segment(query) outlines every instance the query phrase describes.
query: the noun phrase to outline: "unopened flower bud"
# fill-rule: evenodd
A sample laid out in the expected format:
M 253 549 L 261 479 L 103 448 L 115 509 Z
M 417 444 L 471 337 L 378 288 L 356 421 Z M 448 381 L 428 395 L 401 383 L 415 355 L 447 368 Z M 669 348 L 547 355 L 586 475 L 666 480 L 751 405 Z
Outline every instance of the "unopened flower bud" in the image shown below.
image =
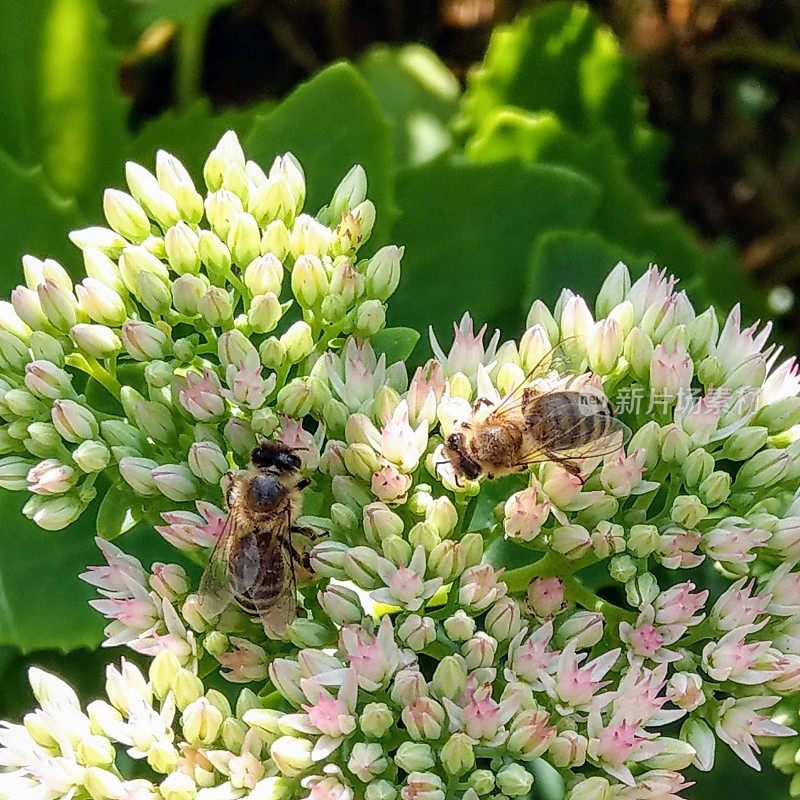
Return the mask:
M 243 267 L 250 264 L 260 253 L 260 243 L 261 235 L 257 221 L 253 216 L 245 212 L 240 212 L 234 216 L 227 234 L 227 243 L 233 262 Z
M 475 762 L 475 757 L 472 740 L 464 733 L 454 733 L 443 746 L 440 753 L 440 758 L 446 772 L 451 775 L 461 775 L 473 769 Z
M 682 464 L 688 456 L 690 441 L 688 435 L 675 424 L 671 424 L 662 428 L 660 436 L 662 460 L 666 463 L 671 463 Z
M 122 348 L 122 343 L 116 333 L 110 328 L 104 325 L 82 323 L 72 327 L 69 334 L 77 346 L 90 356 L 99 359 L 109 358 L 118 353 Z
M 767 428 L 762 426 L 747 426 L 733 432 L 730 437 L 724 439 L 721 455 L 724 458 L 736 461 L 744 461 L 750 458 L 765 445 L 769 432 Z
M 626 596 L 630 605 L 635 607 L 640 608 L 653 602 L 659 593 L 659 587 L 655 576 L 648 572 L 644 572 L 629 580 L 625 586 Z
M 626 299 L 631 287 L 631 278 L 625 263 L 619 262 L 605 279 L 598 294 L 595 306 L 598 319 L 608 316 L 612 310 Z
M 160 492 L 171 499 L 179 502 L 183 502 L 194 499 L 197 495 L 197 485 L 190 469 L 182 464 L 164 464 L 152 469 L 151 478 Z
M 470 775 L 468 779 L 469 787 L 479 796 L 489 795 L 494 790 L 495 784 L 495 777 L 493 771 L 486 769 L 474 770 Z
M 164 779 L 159 787 L 159 792 L 164 800 L 195 800 L 197 793 L 197 787 L 194 780 L 189 776 L 181 772 L 173 772 Z
M 607 778 L 596 776 L 581 780 L 575 784 L 566 796 L 566 800 L 611 800 L 612 796 L 612 789 Z
M 441 699 L 445 697 L 455 700 L 460 696 L 466 686 L 467 674 L 462 660 L 452 654 L 442 659 L 435 669 L 431 685 L 437 697 Z
M 411 614 L 401 623 L 397 630 L 400 640 L 413 650 L 419 652 L 429 645 L 436 637 L 436 629 L 434 620 L 429 617 L 423 617 L 417 614 Z
M 359 718 L 359 728 L 364 734 L 373 738 L 382 739 L 390 729 L 394 723 L 394 716 L 391 710 L 385 703 L 373 702 L 367 704 L 364 708 Z
M 397 790 L 393 784 L 386 780 L 382 780 L 371 781 L 366 787 L 364 795 L 364 800 L 396 800 L 397 796 Z
M 144 361 L 160 359 L 166 355 L 167 337 L 158 327 L 141 321 L 129 320 L 122 326 L 122 339 L 126 350 L 135 360 Z
M 76 520 L 83 511 L 85 506 L 79 497 L 73 494 L 66 494 L 57 496 L 33 496 L 25 505 L 22 510 L 24 515 L 33 521 L 41 528 L 52 531 L 61 530 Z
M 627 539 L 627 549 L 634 556 L 638 558 L 645 558 L 655 552 L 659 546 L 660 538 L 657 526 L 649 524 L 639 524 L 631 526 Z
M 227 291 L 220 287 L 212 286 L 198 302 L 198 311 L 203 318 L 211 325 L 215 327 L 221 326 L 224 322 L 231 319 L 233 310 L 230 297 Z
M 297 300 L 303 308 L 312 308 L 320 303 L 329 290 L 329 282 L 321 260 L 315 255 L 304 254 L 299 256 L 292 270 L 291 279 L 292 290 Z
M 786 471 L 790 462 L 790 455 L 783 449 L 768 449 L 758 452 L 741 466 L 737 474 L 735 482 L 736 489 L 755 489 L 770 486 L 779 481 Z
M 487 632 L 499 641 L 505 641 L 514 637 L 522 627 L 522 620 L 519 606 L 516 601 L 506 598 L 496 603 L 487 614 L 485 623 Z
M 402 534 L 404 527 L 403 519 L 391 510 L 385 503 L 375 502 L 363 507 L 363 527 L 368 540 L 374 544 L 379 542 L 391 535 L 398 535 Z
M 609 563 L 609 572 L 612 578 L 618 582 L 625 583 L 637 574 L 637 567 L 635 561 L 628 555 L 617 555 L 612 558 Z
M 713 732 L 706 722 L 696 717 L 690 717 L 682 726 L 680 735 L 682 740 L 691 748 L 691 752 L 686 754 L 690 762 L 703 772 L 710 771 L 713 767 L 715 759 L 715 752 L 716 738 Z M 685 767 L 671 767 L 667 769 L 681 769 Z
M 282 414 L 299 420 L 310 412 L 314 402 L 314 394 L 313 387 L 310 381 L 299 378 L 295 378 L 280 390 L 277 397 L 277 405 Z
M 171 302 L 171 294 L 170 289 L 165 281 L 150 272 L 142 271 L 137 274 L 135 290 L 133 292 L 142 305 L 153 315 L 163 316 L 170 310 Z
M 674 501 L 670 513 L 670 517 L 675 524 L 685 528 L 694 528 L 707 516 L 708 510 L 696 495 L 680 495 Z
M 624 354 L 631 367 L 633 373 L 639 381 L 645 384 L 649 383 L 651 366 L 654 350 L 653 343 L 648 334 L 638 327 L 634 327 L 627 336 L 624 346 Z
M 705 505 L 712 508 L 720 505 L 726 501 L 730 495 L 731 483 L 732 479 L 729 473 L 722 471 L 714 471 L 699 486 L 699 494 L 700 498 Z
M 99 429 L 97 421 L 92 411 L 76 402 L 68 399 L 59 399 L 54 402 L 51 411 L 53 423 L 61 436 L 69 442 L 79 443 L 87 439 L 92 439 L 97 437 Z
M 660 453 L 660 427 L 656 421 L 652 420 L 645 424 L 634 433 L 628 445 L 629 452 L 633 452 L 640 449 L 645 453 L 645 464 L 648 469 L 654 468 L 659 461 Z
M 198 253 L 202 262 L 208 269 L 209 275 L 217 277 L 226 274 L 231 266 L 231 255 L 229 249 L 215 232 L 204 230 L 199 233 Z
M 288 736 L 283 736 L 273 742 L 270 748 L 270 756 L 281 773 L 287 777 L 294 777 L 304 772 L 313 765 L 312 752 L 312 744 L 311 740 Z
M 52 363 L 42 360 L 35 360 L 25 366 L 25 385 L 36 396 L 45 400 L 55 400 L 61 398 L 73 398 L 76 394 L 72 386 L 71 376 L 64 370 Z
M 528 794 L 533 784 L 533 775 L 529 772 L 521 765 L 516 763 L 512 763 L 501 768 L 497 775 L 497 786 L 501 792 L 510 797 L 520 797 Z
M 359 305 L 356 312 L 355 323 L 355 330 L 357 334 L 365 338 L 369 338 L 377 333 L 384 326 L 386 317 L 385 308 L 379 300 L 367 300 Z
M 188 464 L 191 471 L 196 477 L 211 485 L 218 486 L 223 475 L 228 471 L 229 466 L 225 455 L 217 444 L 211 441 L 201 441 L 191 444 L 188 453 Z
M 551 534 L 551 546 L 553 550 L 570 559 L 576 559 L 582 557 L 591 546 L 592 542 L 590 534 L 583 526 L 577 525 L 568 525 L 554 528 Z
M 548 747 L 548 755 L 554 766 L 561 769 L 569 767 L 581 767 L 585 762 L 588 742 L 585 736 L 572 731 L 566 730 L 555 737 Z
M 159 466 L 157 462 L 145 458 L 125 457 L 119 461 L 119 468 L 122 478 L 133 488 L 136 493 L 145 496 L 157 495 L 159 490 L 152 476 L 153 470 Z
M 615 320 L 605 319 L 596 323 L 590 338 L 587 351 L 590 366 L 593 372 L 599 375 L 607 375 L 616 367 L 623 350 L 623 333 L 621 327 Z
M 371 258 L 366 270 L 366 290 L 369 297 L 385 302 L 394 292 L 398 285 L 400 277 L 400 263 L 405 248 L 391 245 L 382 248 Z
M 463 642 L 468 640 L 474 635 L 476 628 L 476 624 L 473 618 L 467 614 L 464 610 L 459 609 L 451 616 L 444 621 L 444 628 L 449 638 L 455 642 Z
M 397 766 L 406 772 L 411 773 L 428 770 L 434 766 L 435 760 L 431 746 L 421 742 L 404 741 L 399 747 L 395 753 L 394 760 Z
M 305 321 L 298 321 L 291 326 L 280 338 L 281 343 L 283 344 L 286 350 L 286 358 L 292 363 L 297 363 L 308 356 L 314 350 L 314 343 L 311 328 Z
M 146 214 L 139 204 L 127 193 L 113 189 L 106 189 L 103 198 L 103 207 L 106 218 L 111 228 L 127 240 L 137 242 L 144 240 L 150 233 L 150 222 Z

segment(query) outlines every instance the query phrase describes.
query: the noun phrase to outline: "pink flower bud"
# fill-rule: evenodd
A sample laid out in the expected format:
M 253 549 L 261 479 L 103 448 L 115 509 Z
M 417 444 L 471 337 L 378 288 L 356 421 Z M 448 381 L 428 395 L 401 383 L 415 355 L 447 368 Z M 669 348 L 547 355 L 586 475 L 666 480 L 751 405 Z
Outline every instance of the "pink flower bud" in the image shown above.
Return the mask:
M 506 501 L 504 508 L 505 517 L 504 522 L 504 529 L 507 537 L 527 542 L 532 541 L 540 532 L 543 524 L 548 518 L 550 511 L 550 502 L 545 496 L 540 495 L 539 486 L 535 485 L 514 494 Z

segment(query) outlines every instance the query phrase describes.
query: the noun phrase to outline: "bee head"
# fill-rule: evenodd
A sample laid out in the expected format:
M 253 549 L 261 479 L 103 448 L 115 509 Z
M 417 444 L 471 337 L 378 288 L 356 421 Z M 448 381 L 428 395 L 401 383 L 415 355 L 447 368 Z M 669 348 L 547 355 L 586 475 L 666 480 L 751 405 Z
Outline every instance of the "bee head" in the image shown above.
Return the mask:
M 476 462 L 467 456 L 465 444 L 465 438 L 463 433 L 452 433 L 445 439 L 444 452 L 457 474 L 462 475 L 471 480 L 477 479 L 481 473 L 481 466 Z
M 245 490 L 245 501 L 248 507 L 254 512 L 265 513 L 273 512 L 280 507 L 281 503 L 286 499 L 287 489 L 276 476 L 260 474 L 253 477 L 248 483 Z
M 300 457 L 290 448 L 278 441 L 270 440 L 264 440 L 258 444 L 251 454 L 251 461 L 254 466 L 260 469 L 272 469 L 279 473 L 286 473 L 298 471 L 302 463 Z

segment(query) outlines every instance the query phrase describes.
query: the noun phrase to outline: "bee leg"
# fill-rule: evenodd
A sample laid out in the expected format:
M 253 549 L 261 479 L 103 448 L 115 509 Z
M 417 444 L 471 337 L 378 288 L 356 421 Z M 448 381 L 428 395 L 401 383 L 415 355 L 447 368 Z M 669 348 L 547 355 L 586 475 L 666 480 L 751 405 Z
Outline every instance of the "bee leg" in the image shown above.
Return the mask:
M 313 542 L 317 541 L 325 536 L 325 533 L 306 526 L 291 526 L 291 532 L 300 534 L 310 541 Z
M 482 405 L 491 406 L 492 402 L 488 399 L 484 397 L 479 397 L 475 402 L 472 407 L 472 411 L 475 412 L 480 409 Z
M 290 538 L 282 538 L 283 543 L 294 563 L 307 571 L 313 573 L 310 557 L 310 553 L 306 551 L 300 551 L 295 547 Z M 304 531 L 309 529 L 299 528 L 298 531 Z
M 296 488 L 300 490 L 304 489 L 311 485 L 311 481 L 309 478 L 303 477 L 296 483 Z
M 580 479 L 581 484 L 585 484 L 586 480 L 581 474 L 580 468 L 578 465 L 568 461 L 559 462 L 563 468 L 569 473 L 574 476 Z

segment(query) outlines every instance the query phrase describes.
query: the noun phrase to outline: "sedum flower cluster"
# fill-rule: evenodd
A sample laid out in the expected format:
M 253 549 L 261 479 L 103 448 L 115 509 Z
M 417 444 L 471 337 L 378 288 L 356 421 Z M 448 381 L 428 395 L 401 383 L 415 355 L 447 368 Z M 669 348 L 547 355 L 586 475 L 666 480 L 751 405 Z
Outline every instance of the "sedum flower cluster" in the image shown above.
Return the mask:
M 76 518 L 108 479 L 157 530 L 177 549 L 204 565 L 227 519 L 220 486 L 229 470 L 244 467 L 257 437 L 275 437 L 297 449 L 309 478 L 299 522 L 324 534 L 309 554 L 316 580 L 300 588 L 298 616 L 278 639 L 236 606 L 203 603 L 195 572 L 178 563 L 145 565 L 125 552 L 125 539 L 97 541 L 106 562 L 81 576 L 100 592 L 92 605 L 108 619 L 106 645 L 124 645 L 152 660 L 146 676 L 130 663 L 108 669 L 107 698 L 81 709 L 72 689 L 33 669 L 30 680 L 40 706 L 19 725 L 0 726 L 0 800 L 154 800 L 504 800 L 535 795 L 534 780 L 561 781 L 568 800 L 677 800 L 691 784 L 691 769 L 712 770 L 717 746 L 727 747 L 756 770 L 761 747 L 774 747 L 777 766 L 794 773 L 800 741 L 792 728 L 800 689 L 800 368 L 768 342 L 770 326 L 742 328 L 738 307 L 722 322 L 713 308 L 698 314 L 672 278 L 653 267 L 634 283 L 622 264 L 607 277 L 594 306 L 566 290 L 552 310 L 535 301 L 520 340 L 501 341 L 463 317 L 448 351 L 432 336 L 433 357 L 409 379 L 404 362 L 387 359 L 384 304 L 398 284 L 401 248 L 387 246 L 359 259 L 374 219 L 362 169 L 354 167 L 316 217 L 301 213 L 305 179 L 291 155 L 277 159 L 268 175 L 245 158 L 234 136 L 228 133 L 207 159 L 204 199 L 175 158 L 159 153 L 155 175 L 129 164 L 129 193 L 106 194 L 108 227 L 76 232 L 89 276 L 76 286 L 55 262 L 25 259 L 26 280 L 0 314 L 2 486 L 32 491 L 26 514 L 53 529 Z M 471 481 L 455 474 L 443 452 L 443 439 L 470 418 L 476 399 L 495 403 L 528 380 L 540 381 L 539 366 L 558 343 L 568 343 L 582 384 L 607 395 L 632 435 L 617 451 L 578 461 L 579 475 L 550 460 L 503 479 Z M 229 683 L 226 695 L 203 684 L 217 670 Z

